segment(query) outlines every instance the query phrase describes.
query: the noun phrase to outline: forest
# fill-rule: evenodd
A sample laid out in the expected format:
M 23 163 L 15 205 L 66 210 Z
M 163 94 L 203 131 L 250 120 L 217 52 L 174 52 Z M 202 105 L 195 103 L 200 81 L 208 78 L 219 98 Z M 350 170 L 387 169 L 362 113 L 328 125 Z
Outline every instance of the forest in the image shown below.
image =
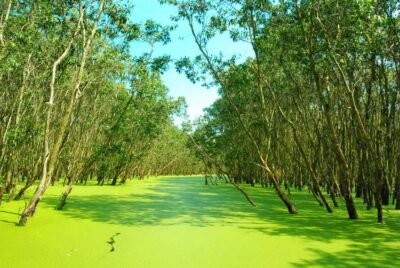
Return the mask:
M 169 24 L 160 23 L 152 18 L 142 21 L 134 20 L 135 1 L 97 0 L 62 1 L 28 0 L 0 0 L 0 249 L 0 264 L 5 261 L 4 267 L 74 267 L 94 251 L 82 267 L 357 267 L 397 267 L 400 263 L 400 92 L 400 2 L 396 0 L 281 0 L 159 0 L 152 4 L 173 10 Z M 172 69 L 193 83 L 203 87 L 204 95 L 214 88 L 219 97 L 194 120 L 188 118 L 188 104 L 184 97 L 172 97 L 164 79 Z M 159 48 L 171 44 L 182 26 L 192 45 L 188 49 L 197 55 L 177 58 L 156 52 Z M 213 41 L 221 36 L 233 43 L 247 44 L 252 56 L 228 55 L 213 49 Z M 52 248 L 47 264 L 33 248 L 28 260 L 16 261 L 20 247 L 27 247 L 23 239 L 28 239 L 30 247 Z M 57 262 L 57 255 L 67 251 L 73 249 L 61 266 Z M 169 252 L 171 240 L 183 254 Z M 87 239 L 79 249 L 79 238 L 84 230 Z M 287 257 L 274 251 L 288 247 Z M 151 252 L 159 246 L 160 255 L 154 257 Z M 130 260 L 131 249 L 141 253 Z M 264 250 L 276 253 L 276 257 L 266 256 Z M 114 255 L 105 257 L 109 246 Z M 221 256 L 210 256 L 219 251 Z

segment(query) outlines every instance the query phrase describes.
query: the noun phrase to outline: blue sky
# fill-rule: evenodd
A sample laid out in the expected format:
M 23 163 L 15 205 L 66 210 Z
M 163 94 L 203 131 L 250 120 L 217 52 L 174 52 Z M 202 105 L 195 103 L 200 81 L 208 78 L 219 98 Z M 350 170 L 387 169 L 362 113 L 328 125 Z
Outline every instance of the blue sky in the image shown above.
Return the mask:
M 177 73 L 172 65 L 167 72 L 163 75 L 163 80 L 165 84 L 169 89 L 170 95 L 175 98 L 181 96 L 185 97 L 188 107 L 187 112 L 191 120 L 203 114 L 203 109 L 211 105 L 218 97 L 217 89 L 213 88 L 209 89 L 202 87 L 201 84 L 193 84 L 182 74 Z M 178 27 L 172 34 L 172 42 L 164 46 L 157 46 L 155 49 L 155 56 L 166 54 L 171 55 L 173 59 L 178 59 L 185 56 L 192 58 L 199 54 L 198 50 L 191 35 L 189 28 L 183 20 Z M 142 22 L 147 19 L 151 19 L 163 25 L 171 25 L 170 17 L 176 14 L 176 8 L 168 5 L 160 5 L 157 0 L 132 0 L 135 7 L 132 13 L 132 20 L 136 22 Z M 238 43 L 233 43 L 230 39 L 228 35 L 217 36 L 210 44 L 209 50 L 216 54 L 222 51 L 225 56 L 240 55 L 243 60 L 254 55 L 250 45 L 244 42 Z M 132 47 L 132 53 L 139 54 L 150 48 L 140 44 L 134 44 Z M 178 118 L 177 123 L 181 122 Z

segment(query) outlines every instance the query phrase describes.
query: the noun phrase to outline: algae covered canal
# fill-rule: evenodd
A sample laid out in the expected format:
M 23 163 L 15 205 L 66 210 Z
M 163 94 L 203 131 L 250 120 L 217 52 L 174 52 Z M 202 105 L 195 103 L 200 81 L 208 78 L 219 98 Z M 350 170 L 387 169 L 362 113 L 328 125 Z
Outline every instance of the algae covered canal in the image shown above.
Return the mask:
M 318 206 L 306 190 L 302 192 L 293 191 L 291 198 L 299 209 L 298 215 L 290 215 L 275 197 L 273 190 L 259 187 L 244 186 L 258 206 L 253 208 L 232 186 L 224 183 L 205 186 L 202 177 L 162 177 L 134 181 L 122 186 L 85 187 L 77 186 L 63 211 L 54 210 L 62 186 L 51 187 L 46 194 L 41 208 L 25 228 L 15 225 L 24 206 L 24 200 L 3 204 L 0 213 L 0 268 L 36 267 L 400 267 L 400 211 L 386 210 L 386 224 L 375 224 L 374 211 L 360 210 L 360 220 L 349 221 L 343 204 L 332 214 L 326 213 L 323 207 Z

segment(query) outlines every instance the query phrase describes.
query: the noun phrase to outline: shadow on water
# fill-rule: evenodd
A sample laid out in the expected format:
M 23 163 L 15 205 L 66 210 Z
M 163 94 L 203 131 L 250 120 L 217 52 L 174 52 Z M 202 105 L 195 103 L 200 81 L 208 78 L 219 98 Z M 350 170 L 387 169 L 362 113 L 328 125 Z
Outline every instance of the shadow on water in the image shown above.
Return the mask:
M 291 264 L 296 267 L 322 266 L 327 267 L 400 267 L 400 214 L 394 212 L 386 212 L 389 217 L 386 225 L 379 225 L 374 222 L 374 215 L 369 212 L 364 212 L 362 219 L 355 221 L 348 220 L 343 209 L 337 211 L 333 214 L 326 213 L 322 207 L 317 206 L 308 193 L 294 193 L 294 198 L 299 211 L 299 215 L 288 215 L 281 202 L 270 189 L 265 189 L 245 187 L 258 206 L 253 209 L 237 191 L 228 185 L 212 186 L 205 186 L 200 178 L 170 178 L 162 179 L 151 185 L 144 193 L 120 195 L 103 195 L 71 196 L 65 210 L 60 213 L 70 217 L 90 220 L 100 222 L 133 226 L 185 224 L 198 227 L 231 225 L 251 231 L 260 232 L 269 236 L 284 236 L 300 237 L 311 240 L 328 243 L 343 239 L 350 243 L 345 250 L 333 253 L 313 248 L 308 249 L 318 258 Z M 53 197 L 44 198 L 44 203 L 48 206 L 54 206 L 59 198 Z

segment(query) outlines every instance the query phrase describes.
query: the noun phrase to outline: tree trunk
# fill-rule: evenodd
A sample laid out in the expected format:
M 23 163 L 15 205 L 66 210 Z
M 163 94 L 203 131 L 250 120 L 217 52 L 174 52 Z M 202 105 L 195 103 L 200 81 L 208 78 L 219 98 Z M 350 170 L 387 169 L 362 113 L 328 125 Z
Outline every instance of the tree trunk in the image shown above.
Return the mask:
M 64 207 L 66 203 L 66 201 L 68 197 L 72 190 L 73 184 L 72 179 L 71 181 L 64 192 L 61 197 L 58 205 L 57 206 L 57 210 L 62 210 Z
M 389 205 L 390 201 L 389 187 L 387 182 L 386 180 L 383 184 L 381 196 L 382 196 L 382 205 Z
M 332 107 L 331 103 L 330 96 L 325 97 L 323 91 L 321 83 L 321 79 L 315 68 L 315 64 L 313 56 L 310 50 L 310 57 L 312 73 L 313 74 L 315 86 L 317 90 L 319 99 L 324 108 L 323 112 L 326 119 L 328 129 L 331 141 L 332 148 L 336 157 L 336 159 L 339 165 L 341 176 L 340 176 L 342 188 L 342 194 L 345 200 L 347 211 L 348 211 L 349 219 L 357 219 L 358 217 L 354 203 L 351 195 L 350 184 L 350 178 L 349 167 L 343 152 L 342 147 L 335 129 L 333 122 L 331 107 Z
M 50 142 L 52 114 L 54 104 L 55 86 L 57 72 L 57 68 L 67 56 L 71 48 L 71 47 L 79 33 L 83 22 L 85 12 L 81 7 L 78 21 L 74 32 L 67 46 L 62 53 L 53 64 L 52 73 L 52 77 L 50 87 L 49 105 L 46 117 L 44 155 L 44 159 L 42 177 L 40 184 L 32 198 L 29 205 L 25 209 L 21 216 L 19 223 L 20 227 L 26 224 L 28 218 L 34 214 L 36 208 L 48 186 L 53 175 L 55 166 L 61 149 L 63 145 L 64 136 L 66 131 L 67 131 L 71 116 L 80 86 L 84 72 L 86 60 L 89 52 L 92 40 L 96 32 L 97 28 L 103 9 L 105 0 L 100 0 L 96 19 L 89 35 L 84 44 L 83 53 L 80 64 L 72 90 L 64 112 L 60 121 L 60 125 L 57 130 L 57 134 L 54 139 L 55 140 L 50 149 Z
M 10 14 L 12 5 L 12 0 L 7 0 L 6 5 L 7 6 L 5 10 L 5 13 L 4 20 L 2 16 L 2 20 L 0 24 L 0 46 L 4 46 L 4 29 L 5 27 Z
M 336 194 L 334 190 L 333 184 L 331 184 L 327 187 L 329 187 L 329 193 L 335 208 L 339 207 L 336 199 Z
M 27 179 L 25 186 L 19 190 L 18 194 L 15 196 L 14 200 L 20 200 L 24 195 L 27 189 L 28 189 L 33 185 L 34 181 L 35 180 L 31 180 Z
M 115 186 L 117 184 L 118 176 L 119 175 L 115 175 L 112 180 L 111 184 L 109 185 Z
M 271 180 L 276 191 L 276 192 L 282 201 L 283 201 L 287 208 L 289 213 L 292 214 L 297 214 L 297 210 L 295 206 L 291 203 L 281 188 L 275 176 L 275 174 L 271 173 L 270 172 Z M 269 169 L 267 166 L 266 168 L 269 170 Z
M 13 182 L 11 186 L 11 188 L 8 198 L 8 200 L 6 201 L 11 202 L 13 199 L 14 201 L 14 197 L 16 192 L 16 182 Z
M 0 187 L 0 206 L 1 206 L 3 199 L 4 194 L 6 193 L 12 180 L 12 171 L 10 167 L 7 172 L 6 177 L 4 183 L 2 187 Z
M 319 200 L 318 196 L 313 188 L 312 186 L 311 188 L 310 184 L 308 187 L 309 191 L 313 196 L 315 200 L 316 200 L 319 205 L 320 206 L 324 206 L 324 204 Z
M 46 180 L 42 180 L 36 190 L 30 202 L 21 215 L 18 225 L 21 226 L 25 226 L 29 217 L 33 216 L 36 210 L 36 208 L 41 199 L 42 196 L 47 186 L 47 182 Z
M 356 184 L 356 198 L 361 198 L 363 193 L 363 189 L 364 179 L 362 168 L 360 166 L 359 171 L 359 173 L 357 177 Z M 360 160 L 361 162 L 363 161 L 361 160 Z
M 367 193 L 367 210 L 370 210 L 373 206 L 373 204 L 374 200 L 372 191 L 370 187 L 369 186 Z

